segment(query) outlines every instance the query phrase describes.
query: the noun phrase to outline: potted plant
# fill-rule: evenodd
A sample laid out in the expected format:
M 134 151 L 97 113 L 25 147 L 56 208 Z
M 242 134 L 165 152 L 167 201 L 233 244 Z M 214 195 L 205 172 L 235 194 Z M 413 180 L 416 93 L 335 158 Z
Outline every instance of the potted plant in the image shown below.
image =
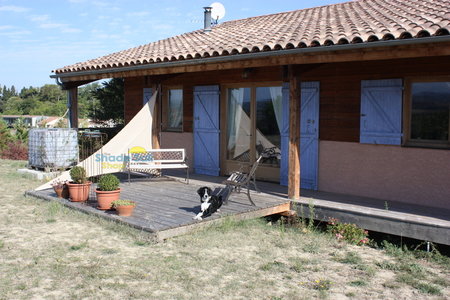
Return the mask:
M 102 210 L 106 210 L 111 209 L 111 203 L 116 200 L 120 199 L 120 193 L 121 189 L 119 187 L 120 181 L 115 175 L 111 174 L 107 174 L 100 177 L 97 187 L 96 192 L 98 204 L 98 209 Z
M 137 204 L 133 201 L 129 200 L 116 200 L 112 202 L 112 207 L 116 209 L 118 213 L 119 216 L 131 216 L 136 205 Z
M 58 198 L 65 198 L 65 199 L 69 198 L 69 194 L 67 184 L 66 186 L 67 181 L 57 180 L 51 184 Z
M 74 202 L 84 202 L 88 200 L 91 182 L 87 180 L 86 171 L 82 166 L 76 166 L 71 169 L 70 175 L 73 181 L 66 183 L 69 189 L 70 200 Z

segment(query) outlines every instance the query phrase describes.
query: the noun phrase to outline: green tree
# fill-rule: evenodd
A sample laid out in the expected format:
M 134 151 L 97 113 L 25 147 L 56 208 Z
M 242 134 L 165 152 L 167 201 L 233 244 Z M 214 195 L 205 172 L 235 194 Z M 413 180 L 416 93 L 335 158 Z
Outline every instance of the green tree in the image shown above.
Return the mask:
M 30 86 L 29 88 L 22 88 L 21 93 L 20 91 L 19 97 L 23 99 L 28 98 L 34 97 L 38 96 L 39 92 L 39 89 Z
M 13 126 L 15 132 L 15 136 L 17 140 L 21 141 L 22 143 L 26 143 L 28 139 L 29 128 L 25 123 L 23 118 L 18 118 L 20 119 L 17 119 Z
M 32 111 L 37 108 L 40 104 L 38 100 L 34 98 L 29 98 L 23 99 L 19 97 L 15 96 L 9 98 L 6 102 L 4 109 L 4 113 L 7 114 L 11 114 L 24 115 L 31 114 Z
M 90 107 L 90 112 L 89 116 L 95 120 L 99 122 L 113 120 L 117 124 L 123 124 L 124 120 L 124 80 L 119 78 L 114 78 L 107 82 L 103 82 L 102 87 L 95 89 L 92 93 L 96 100 Z
M 3 86 L 2 95 L 4 101 L 6 101 L 10 98 L 18 95 L 15 90 L 15 87 L 13 86 L 10 87 L 12 88 L 8 88 L 5 86 Z
M 0 153 L 7 147 L 8 143 L 12 141 L 12 137 L 9 129 L 6 123 L 3 119 L 0 119 Z
M 19 98 L 21 97 L 13 96 L 15 97 L 11 97 L 6 100 L 4 106 L 4 114 L 19 115 L 25 114 L 24 113 L 22 109 L 23 103 L 23 99 Z
M 5 101 L 3 99 L 3 89 L 1 88 L 1 84 L 0 87 L 0 114 L 4 112 L 3 111 Z
M 62 100 L 66 101 L 67 97 L 67 93 L 60 88 L 59 86 L 52 84 L 45 84 L 47 85 L 42 86 L 39 91 L 39 99 L 40 101 L 56 103 Z
M 93 108 L 93 103 L 96 103 L 97 100 L 93 94 L 94 91 L 101 87 L 102 86 L 98 83 L 91 83 L 93 84 L 89 84 L 79 87 L 78 92 L 79 112 L 80 118 L 87 118 L 92 117 L 93 113 L 92 114 Z

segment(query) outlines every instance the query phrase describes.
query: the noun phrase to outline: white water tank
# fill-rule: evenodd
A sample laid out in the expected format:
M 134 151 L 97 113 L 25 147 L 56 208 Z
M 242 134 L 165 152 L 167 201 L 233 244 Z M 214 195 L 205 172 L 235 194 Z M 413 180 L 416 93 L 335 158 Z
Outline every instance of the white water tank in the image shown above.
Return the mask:
M 76 129 L 68 128 L 47 128 L 45 129 L 31 129 L 29 132 L 29 167 L 47 170 L 57 170 L 66 169 L 78 163 L 78 134 Z

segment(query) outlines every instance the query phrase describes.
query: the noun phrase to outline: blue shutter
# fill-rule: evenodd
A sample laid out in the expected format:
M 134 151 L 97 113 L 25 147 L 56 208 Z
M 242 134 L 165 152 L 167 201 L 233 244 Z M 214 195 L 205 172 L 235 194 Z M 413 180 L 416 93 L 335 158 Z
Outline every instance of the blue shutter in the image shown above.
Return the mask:
M 366 80 L 361 82 L 361 107 L 360 130 L 360 143 L 376 144 L 401 145 L 402 131 L 402 79 L 388 79 L 386 80 Z
M 286 186 L 288 185 L 288 173 L 289 151 L 289 92 L 290 94 L 289 87 L 289 82 L 284 82 L 282 89 L 282 117 L 281 140 L 281 151 L 280 174 L 280 184 Z
M 195 86 L 194 89 L 194 169 L 197 174 L 203 174 L 207 175 L 218 176 L 220 171 L 219 150 L 219 139 L 220 131 L 219 114 L 220 94 L 218 85 L 214 85 L 212 86 Z
M 317 190 L 318 186 L 318 146 L 319 124 L 319 92 L 320 82 L 301 82 L 301 115 L 300 134 L 300 158 L 301 188 Z M 281 135 L 281 154 L 280 177 L 280 184 L 288 186 L 289 136 L 289 83 L 284 83 L 282 91 L 282 99 L 283 115 Z
M 143 91 L 143 106 L 149 101 L 153 93 L 153 92 L 152 88 L 144 88 Z
M 318 168 L 319 134 L 319 104 L 320 82 L 301 82 L 301 107 L 300 140 L 300 162 L 301 184 L 301 188 L 305 189 L 318 190 Z

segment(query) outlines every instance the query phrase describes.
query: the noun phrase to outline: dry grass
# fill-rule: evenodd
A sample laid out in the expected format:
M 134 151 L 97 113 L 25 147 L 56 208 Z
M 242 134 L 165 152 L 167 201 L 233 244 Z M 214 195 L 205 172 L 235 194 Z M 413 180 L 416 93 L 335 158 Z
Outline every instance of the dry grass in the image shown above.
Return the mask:
M 444 258 L 442 264 L 430 259 L 419 259 L 414 256 L 395 249 L 384 251 L 371 248 L 354 246 L 339 242 L 325 234 L 275 225 L 269 226 L 261 220 L 238 222 L 228 219 L 220 225 L 158 244 L 150 243 L 145 234 L 129 228 L 70 210 L 58 204 L 22 196 L 25 190 L 37 185 L 35 181 L 19 176 L 14 172 L 20 163 L 0 160 L 0 274 L 0 299 L 234 299 L 314 299 L 318 298 L 345 299 L 449 299 L 450 293 L 448 261 Z

